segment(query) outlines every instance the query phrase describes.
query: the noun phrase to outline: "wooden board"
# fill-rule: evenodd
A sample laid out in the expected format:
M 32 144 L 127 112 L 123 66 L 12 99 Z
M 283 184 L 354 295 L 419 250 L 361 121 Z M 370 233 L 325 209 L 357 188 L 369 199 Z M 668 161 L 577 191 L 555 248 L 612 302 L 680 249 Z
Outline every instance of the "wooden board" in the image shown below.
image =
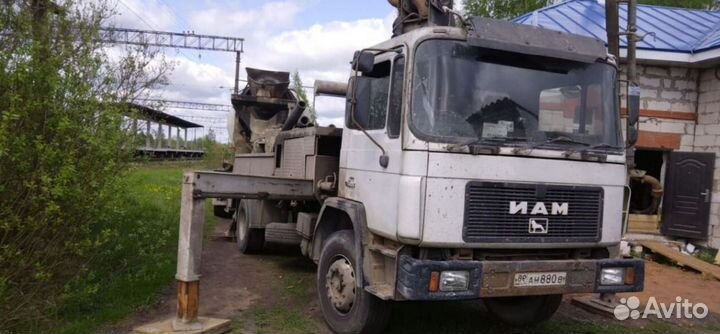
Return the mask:
M 228 332 L 232 329 L 230 320 L 204 317 L 198 317 L 198 328 L 190 330 L 179 330 L 175 328 L 173 324 L 175 319 L 168 319 L 153 323 L 140 326 L 133 329 L 133 333 L 142 334 L 220 334 Z
M 681 265 L 689 267 L 707 275 L 708 275 L 720 280 L 720 267 L 714 265 L 703 261 L 689 255 L 680 252 L 660 242 L 650 241 L 639 241 L 640 245 L 649 249 L 656 253 L 668 258 L 676 262 Z

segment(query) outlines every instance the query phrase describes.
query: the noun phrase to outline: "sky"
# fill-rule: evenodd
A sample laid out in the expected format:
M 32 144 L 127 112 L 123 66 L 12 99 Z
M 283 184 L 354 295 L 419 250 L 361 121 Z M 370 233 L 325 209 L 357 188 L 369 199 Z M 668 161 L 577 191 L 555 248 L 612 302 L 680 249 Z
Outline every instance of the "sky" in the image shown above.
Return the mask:
M 392 22 L 397 11 L 384 0 L 238 0 L 234 1 L 200 0 L 109 0 L 117 13 L 109 23 L 117 27 L 179 32 L 191 31 L 195 33 L 246 38 L 242 60 L 241 78 L 245 78 L 245 67 L 249 67 L 292 72 L 298 70 L 305 86 L 312 86 L 315 79 L 346 82 L 350 74 L 349 62 L 354 51 L 390 38 Z M 234 77 L 235 57 L 233 53 L 207 51 L 167 49 L 164 54 L 174 67 L 169 77 L 169 84 L 151 93 L 154 98 L 209 103 L 229 104 Z M 165 109 L 166 111 L 213 129 L 219 141 L 227 141 L 226 121 L 228 113 L 192 110 Z M 342 126 L 344 103 L 342 99 L 323 97 L 315 101 L 319 124 Z M 309 89 L 307 96 L 314 96 Z

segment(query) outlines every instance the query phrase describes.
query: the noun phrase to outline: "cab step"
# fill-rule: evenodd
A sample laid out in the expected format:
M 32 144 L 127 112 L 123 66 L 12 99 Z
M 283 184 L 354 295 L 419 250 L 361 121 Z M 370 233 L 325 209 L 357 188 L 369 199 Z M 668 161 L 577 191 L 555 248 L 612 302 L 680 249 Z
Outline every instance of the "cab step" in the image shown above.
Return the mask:
M 398 250 L 399 249 L 392 248 L 384 245 L 378 244 L 371 244 L 367 246 L 369 250 L 383 255 L 393 259 L 397 258 Z
M 394 289 L 392 285 L 386 284 L 377 284 L 373 285 L 369 285 L 364 288 L 369 293 L 374 295 L 383 300 L 391 300 L 394 296 Z

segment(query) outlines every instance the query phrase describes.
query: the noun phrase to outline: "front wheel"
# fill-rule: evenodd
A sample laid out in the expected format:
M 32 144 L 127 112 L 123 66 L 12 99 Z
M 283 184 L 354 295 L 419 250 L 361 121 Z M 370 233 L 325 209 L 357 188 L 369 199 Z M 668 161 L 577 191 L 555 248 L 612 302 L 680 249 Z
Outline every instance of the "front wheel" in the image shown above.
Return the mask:
M 540 296 L 506 297 L 490 298 L 483 299 L 484 303 L 490 312 L 492 314 L 500 320 L 511 325 L 518 326 L 533 325 L 548 320 L 558 309 L 562 301 L 562 295 L 542 295 Z
M 265 230 L 257 228 L 250 228 L 250 224 L 249 220 L 251 216 L 247 210 L 245 202 L 240 202 L 235 211 L 234 217 L 236 240 L 239 250 L 244 254 L 259 253 L 264 248 L 265 234 Z
M 332 234 L 325 243 L 321 253 L 317 276 L 317 288 L 321 308 L 326 322 L 334 333 L 381 333 L 385 328 L 390 318 L 390 306 L 388 302 L 381 300 L 363 289 L 362 284 L 357 285 L 359 277 L 356 276 L 355 267 L 356 252 L 353 234 L 351 230 L 342 230 Z

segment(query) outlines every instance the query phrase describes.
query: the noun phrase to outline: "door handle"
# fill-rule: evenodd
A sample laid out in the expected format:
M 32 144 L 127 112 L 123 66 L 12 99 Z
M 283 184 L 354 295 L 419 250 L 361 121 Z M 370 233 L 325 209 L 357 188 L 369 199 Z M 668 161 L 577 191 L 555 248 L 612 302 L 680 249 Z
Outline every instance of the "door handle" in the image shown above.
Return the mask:
M 704 201 L 705 203 L 709 203 L 710 201 L 710 194 L 711 194 L 709 189 L 705 189 L 705 191 L 699 194 L 703 196 L 704 196 Z

